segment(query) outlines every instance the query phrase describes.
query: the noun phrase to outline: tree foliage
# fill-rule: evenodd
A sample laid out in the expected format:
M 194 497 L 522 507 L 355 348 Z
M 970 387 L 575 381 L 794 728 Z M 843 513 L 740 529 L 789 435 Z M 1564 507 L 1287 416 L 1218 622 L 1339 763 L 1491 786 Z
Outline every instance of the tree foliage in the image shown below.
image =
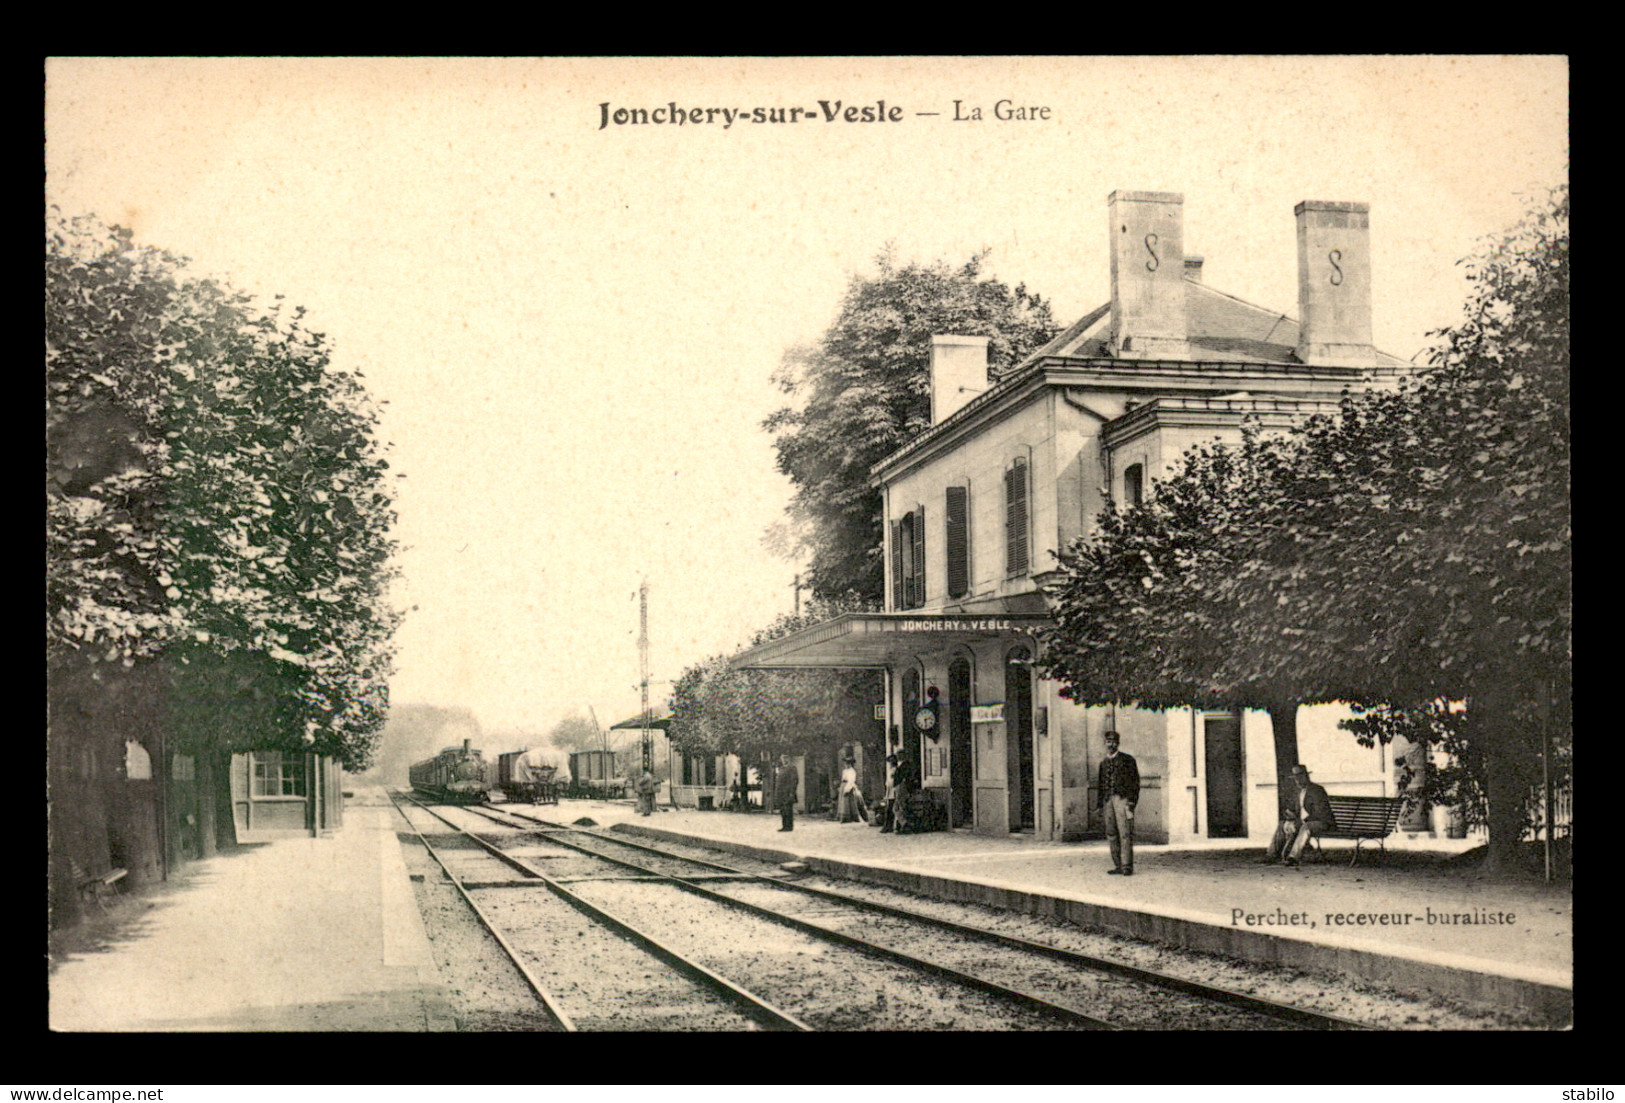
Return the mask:
M 1471 736 L 1483 761 L 1493 848 L 1516 845 L 1543 723 L 1563 731 L 1569 702 L 1572 610 L 1569 493 L 1568 195 L 1563 187 L 1470 263 L 1472 289 L 1462 324 L 1441 333 L 1427 370 L 1391 389 L 1346 393 L 1336 415 L 1314 417 L 1296 433 L 1271 442 L 1249 433 L 1239 449 L 1208 448 L 1195 454 L 1136 511 L 1103 513 L 1096 534 L 1061 553 L 1063 583 L 1054 589 L 1058 626 L 1047 641 L 1048 668 L 1084 699 L 1137 699 L 1152 705 L 1252 702 L 1287 693 L 1301 701 L 1338 700 L 1416 710 L 1438 699 L 1468 701 Z
M 597 724 L 592 720 L 578 713 L 574 713 L 559 720 L 549 731 L 547 742 L 552 746 L 568 752 L 606 749 L 605 733 L 601 733 Z
M 882 502 L 869 480 L 870 467 L 920 435 L 930 425 L 929 345 L 934 334 L 989 336 L 989 368 L 995 380 L 1056 333 L 1048 302 L 1019 285 L 1013 289 L 981 273 L 985 252 L 956 268 L 944 263 L 897 265 L 889 250 L 880 254 L 873 277 L 853 277 L 836 319 L 815 344 L 790 350 L 774 380 L 795 402 L 770 415 L 764 426 L 774 435 L 778 467 L 796 486 L 786 520 L 769 533 L 769 541 L 787 554 L 810 556 L 808 577 L 814 596 L 835 601 L 850 590 L 877 606 L 883 601 Z
M 183 259 L 134 243 L 129 232 L 85 219 L 53 218 L 48 228 L 46 259 L 47 475 L 47 653 L 53 668 L 100 663 L 104 671 L 156 662 L 171 679 L 167 721 L 175 748 L 190 751 L 280 747 L 335 755 L 349 768 L 365 767 L 383 720 L 396 612 L 387 601 L 394 516 L 374 406 L 357 374 L 333 367 L 328 340 L 303 325 L 303 310 L 262 304 L 213 280 L 191 277 Z
M 1289 445 L 1243 423 L 1239 446 L 1212 444 L 1191 449 L 1174 476 L 1158 484 L 1155 493 L 1137 508 L 1121 509 L 1109 498 L 1091 538 L 1080 539 L 1058 553 L 1059 571 L 1047 591 L 1054 623 L 1040 632 L 1044 676 L 1063 682 L 1062 694 L 1084 703 L 1151 707 L 1256 708 L 1270 711 L 1281 792 L 1286 792 L 1285 775 L 1297 760 L 1297 707 L 1320 700 L 1292 671 L 1270 668 L 1221 590 L 1268 535 L 1269 513 L 1291 461 Z M 1291 630 L 1282 630 L 1279 646 L 1291 647 Z
M 799 753 L 818 745 L 840 742 L 872 721 L 873 707 L 882 697 L 873 671 L 833 670 L 733 670 L 727 656 L 716 656 L 685 669 L 673 685 L 670 740 L 690 753 L 735 753 L 750 762 L 778 752 Z M 846 613 L 868 610 L 869 604 L 855 594 L 833 601 L 812 600 L 802 615 L 785 615 L 754 635 L 752 647 Z

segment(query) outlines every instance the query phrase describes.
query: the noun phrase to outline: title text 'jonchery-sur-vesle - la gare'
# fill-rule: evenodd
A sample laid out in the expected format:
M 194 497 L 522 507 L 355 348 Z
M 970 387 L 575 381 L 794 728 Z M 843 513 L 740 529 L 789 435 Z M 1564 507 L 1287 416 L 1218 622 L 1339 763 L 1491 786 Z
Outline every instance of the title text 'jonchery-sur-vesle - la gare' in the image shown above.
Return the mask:
M 959 122 L 979 122 L 984 120 L 984 107 L 953 99 L 950 110 L 908 111 L 903 107 L 883 100 L 851 105 L 842 100 L 820 100 L 813 106 L 746 107 L 680 106 L 674 102 L 658 107 L 614 107 L 610 101 L 598 104 L 600 114 L 598 130 L 611 126 L 664 125 L 707 125 L 730 129 L 736 124 L 782 124 L 806 122 L 841 123 L 898 123 L 909 117 L 940 117 Z M 1045 105 L 1022 104 L 1010 99 L 998 99 L 986 118 L 998 121 L 1050 121 L 1053 109 Z

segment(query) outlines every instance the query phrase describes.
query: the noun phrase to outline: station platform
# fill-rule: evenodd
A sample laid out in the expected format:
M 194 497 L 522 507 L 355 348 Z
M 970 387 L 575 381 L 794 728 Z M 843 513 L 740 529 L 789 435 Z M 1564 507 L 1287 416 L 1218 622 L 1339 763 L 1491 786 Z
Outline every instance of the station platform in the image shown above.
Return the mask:
M 651 817 L 638 817 L 630 802 L 571 802 L 521 810 L 568 822 L 583 818 L 615 830 L 704 842 L 743 854 L 946 899 L 1052 916 L 1113 933 L 1230 957 L 1373 980 L 1395 988 L 1538 1012 L 1556 1026 L 1572 1021 L 1572 894 L 1569 886 L 1494 880 L 1449 860 L 1465 846 L 1447 840 L 1391 838 L 1385 852 L 1349 865 L 1350 850 L 1331 842 L 1323 858 L 1294 869 L 1256 864 L 1263 847 L 1256 841 L 1210 841 L 1191 846 L 1137 845 L 1134 878 L 1111 877 L 1105 842 L 1062 843 L 952 831 L 902 836 L 800 814 L 793 834 L 780 834 L 778 815 L 661 809 Z M 187 866 L 168 884 L 120 899 L 107 917 L 94 916 L 53 955 L 49 980 L 49 1027 L 58 1032 L 203 1031 L 455 1031 L 451 1002 L 440 985 L 402 856 L 394 812 L 380 789 L 352 786 L 341 829 L 323 838 L 291 838 L 234 850 Z M 1428 922 L 1429 914 L 1482 919 L 1505 915 L 1507 922 Z
M 352 787 L 341 828 L 322 838 L 294 837 L 235 849 L 183 867 L 167 884 L 119 899 L 106 917 L 96 914 L 61 940 L 71 948 L 53 954 L 49 978 L 49 1027 L 63 1032 L 192 1031 L 455 1031 L 450 1002 L 441 988 L 396 834 L 398 822 L 382 790 Z
M 1490 877 L 1454 859 L 1473 844 L 1447 839 L 1390 837 L 1381 851 L 1368 842 L 1352 867 L 1353 843 L 1332 842 L 1297 868 L 1260 864 L 1265 848 L 1260 840 L 1207 840 L 1183 846 L 1136 845 L 1134 877 L 1112 876 L 1106 841 L 1048 842 L 1022 836 L 988 837 L 961 830 L 895 836 L 861 824 L 838 824 L 823 816 L 798 814 L 793 833 L 780 833 L 777 814 L 662 809 L 651 817 L 638 817 L 630 806 L 604 803 L 589 813 L 601 825 L 623 831 L 706 841 L 741 853 L 931 896 L 1062 918 L 1112 933 L 1229 957 L 1376 981 L 1402 991 L 1438 994 L 1494 1006 L 1531 1010 L 1558 1026 L 1573 1019 L 1572 887 Z

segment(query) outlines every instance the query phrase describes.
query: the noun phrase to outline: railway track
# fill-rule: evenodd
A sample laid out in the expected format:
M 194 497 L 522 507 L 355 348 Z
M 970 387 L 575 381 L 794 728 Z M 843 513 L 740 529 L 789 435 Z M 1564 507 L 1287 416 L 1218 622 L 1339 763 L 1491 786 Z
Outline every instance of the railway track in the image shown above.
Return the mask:
M 629 1030 L 669 1029 L 685 1020 L 694 1022 L 688 1029 L 754 1029 L 808 1031 L 811 1027 L 745 989 L 675 951 L 623 919 L 583 899 L 536 868 L 467 832 L 421 801 L 407 796 L 407 808 L 391 793 L 397 811 L 483 929 L 492 938 L 534 996 L 553 1029 L 570 1032 L 591 1028 Z M 588 919 L 588 929 L 577 929 L 583 946 L 572 945 L 570 957 L 579 963 L 591 953 L 585 947 L 586 934 L 610 935 L 668 966 L 676 975 L 654 976 L 635 957 L 629 964 L 622 953 L 621 977 L 608 977 L 610 987 L 618 996 L 643 988 L 634 997 L 635 1011 L 620 1014 L 609 1026 L 596 1003 L 606 995 L 601 985 L 595 993 L 581 984 L 581 977 L 569 978 L 567 963 L 548 953 L 526 952 L 523 936 L 491 914 L 497 910 L 474 899 L 477 892 L 514 882 L 466 877 L 469 872 L 483 873 L 478 864 L 467 861 L 469 851 L 434 845 L 407 812 L 408 807 L 439 820 L 463 838 L 475 841 L 486 856 L 518 871 L 567 908 L 550 908 L 544 923 L 556 948 L 560 923 L 568 924 L 568 908 Z M 570 1011 L 572 991 L 585 1006 Z M 546 972 L 558 976 L 563 983 L 546 979 Z M 639 984 L 640 977 L 655 984 Z
M 628 902 L 654 885 L 675 887 L 700 899 L 991 998 L 1047 1020 L 1049 1025 L 1075 1029 L 1365 1029 L 1349 1020 L 1018 938 L 881 903 L 744 870 L 600 832 L 488 807 L 467 807 L 458 811 L 513 829 L 529 831 L 552 847 L 602 860 L 628 872 L 619 896 Z M 598 884 L 593 894 L 602 898 L 605 874 L 588 869 L 577 870 L 580 881 Z

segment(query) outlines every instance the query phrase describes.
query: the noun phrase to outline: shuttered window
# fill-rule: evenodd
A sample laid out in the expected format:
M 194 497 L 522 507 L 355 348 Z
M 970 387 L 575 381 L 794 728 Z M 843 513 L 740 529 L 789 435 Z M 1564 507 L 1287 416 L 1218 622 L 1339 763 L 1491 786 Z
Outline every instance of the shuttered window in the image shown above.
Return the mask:
M 925 603 L 925 536 L 924 509 L 923 504 L 891 525 L 892 547 L 891 558 L 893 609 L 898 610 L 915 608 Z
M 926 543 L 925 507 L 921 504 L 917 506 L 913 516 L 913 579 L 911 608 L 924 605 L 926 601 L 926 567 L 925 563 Z
M 1028 468 L 1025 459 L 1018 458 L 1005 472 L 1007 556 L 1007 575 L 1025 574 L 1028 569 Z
M 964 486 L 951 486 L 946 488 L 946 535 L 947 591 L 950 598 L 962 597 L 969 592 L 968 498 L 968 488 Z
M 904 594 L 904 580 L 902 547 L 903 541 L 903 526 L 901 521 L 894 521 L 891 525 L 891 565 L 892 587 L 892 608 L 897 611 L 907 607 Z

